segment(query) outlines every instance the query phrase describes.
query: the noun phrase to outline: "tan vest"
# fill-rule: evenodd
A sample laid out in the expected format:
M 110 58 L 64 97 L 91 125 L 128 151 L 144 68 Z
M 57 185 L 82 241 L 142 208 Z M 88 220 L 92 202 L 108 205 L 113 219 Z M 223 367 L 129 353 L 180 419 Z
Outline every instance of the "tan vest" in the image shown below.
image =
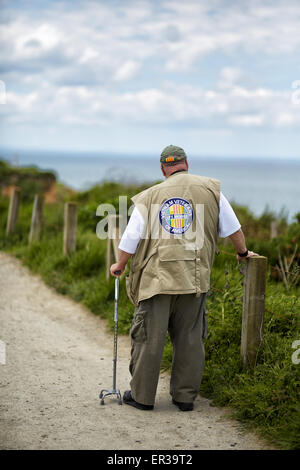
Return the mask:
M 173 174 L 163 182 L 140 193 L 131 199 L 145 219 L 145 232 L 132 259 L 130 273 L 126 280 L 127 293 L 131 301 L 136 305 L 140 301 L 151 297 L 157 294 L 183 294 L 194 293 L 198 294 L 209 291 L 211 269 L 217 245 L 219 212 L 220 182 L 214 179 L 189 174 L 185 171 Z

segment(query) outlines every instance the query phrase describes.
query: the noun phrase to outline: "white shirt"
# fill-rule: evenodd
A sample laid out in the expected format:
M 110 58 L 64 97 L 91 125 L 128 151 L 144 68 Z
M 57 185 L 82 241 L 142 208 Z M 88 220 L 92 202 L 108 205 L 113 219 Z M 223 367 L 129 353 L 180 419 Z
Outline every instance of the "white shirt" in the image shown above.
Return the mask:
M 136 206 L 133 211 L 127 226 L 124 232 L 119 245 L 119 249 L 128 253 L 133 254 L 135 253 L 139 242 L 142 236 L 145 224 L 145 221 Z M 220 191 L 219 214 L 219 220 L 218 235 L 222 238 L 226 238 L 241 228 L 241 226 L 230 204 L 224 195 Z

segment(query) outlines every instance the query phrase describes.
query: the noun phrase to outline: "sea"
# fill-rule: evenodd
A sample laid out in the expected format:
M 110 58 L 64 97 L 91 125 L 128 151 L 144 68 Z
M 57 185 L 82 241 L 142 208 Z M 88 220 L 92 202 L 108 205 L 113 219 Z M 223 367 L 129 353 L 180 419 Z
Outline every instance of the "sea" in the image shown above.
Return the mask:
M 257 217 L 267 210 L 272 211 L 277 215 L 285 215 L 291 222 L 295 213 L 300 212 L 300 160 L 253 158 L 238 158 L 198 156 L 189 156 L 189 172 L 200 175 L 219 179 L 221 183 L 221 190 L 228 200 L 248 207 Z M 42 169 L 54 171 L 58 180 L 70 187 L 79 190 L 87 189 L 92 186 L 107 181 L 113 181 L 125 183 L 151 183 L 163 179 L 160 168 L 159 156 L 103 153 L 43 151 L 32 151 L 26 150 L 15 153 L 10 151 L 0 151 L 0 158 L 3 158 L 13 164 L 21 166 L 36 166 Z

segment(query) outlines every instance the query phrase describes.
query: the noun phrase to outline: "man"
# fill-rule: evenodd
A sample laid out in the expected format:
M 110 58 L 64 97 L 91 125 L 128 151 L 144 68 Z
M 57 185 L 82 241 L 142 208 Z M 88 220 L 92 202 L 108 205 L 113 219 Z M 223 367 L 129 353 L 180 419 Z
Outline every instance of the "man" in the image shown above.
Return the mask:
M 256 254 L 247 250 L 243 233 L 232 208 L 220 190 L 220 182 L 214 179 L 189 174 L 186 154 L 182 148 L 171 145 L 163 150 L 160 160 L 165 181 L 142 192 L 132 198 L 135 207 L 119 245 L 120 252 L 119 261 L 111 266 L 111 275 L 116 276 L 117 270 L 121 274 L 125 269 L 128 260 L 133 255 L 127 286 L 128 296 L 136 306 L 130 332 L 132 346 L 129 370 L 132 376 L 131 390 L 125 391 L 123 399 L 127 404 L 143 410 L 153 410 L 166 334 L 169 331 L 173 347 L 173 353 L 170 389 L 173 403 L 182 411 L 191 411 L 201 383 L 205 356 L 203 341 L 207 332 L 205 301 L 209 286 L 211 270 L 218 237 L 230 237 L 238 254 L 238 261 Z

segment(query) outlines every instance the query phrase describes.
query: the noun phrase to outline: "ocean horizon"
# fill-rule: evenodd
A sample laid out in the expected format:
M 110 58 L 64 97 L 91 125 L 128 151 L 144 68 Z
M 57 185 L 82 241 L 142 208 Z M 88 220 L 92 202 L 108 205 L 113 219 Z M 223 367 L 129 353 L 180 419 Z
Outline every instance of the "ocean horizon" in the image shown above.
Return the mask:
M 290 222 L 295 214 L 300 211 L 300 160 L 273 159 L 267 158 L 253 158 L 188 156 L 190 173 L 216 178 L 221 181 L 221 189 L 225 196 L 232 202 L 246 206 L 257 216 L 268 210 L 272 211 L 276 214 L 285 214 Z M 104 153 L 19 150 L 17 154 L 10 150 L 0 150 L 0 158 L 4 159 L 10 163 L 22 166 L 36 166 L 44 170 L 54 171 L 59 181 L 76 190 L 84 190 L 96 184 L 100 184 L 104 181 L 113 181 L 125 183 L 151 183 L 163 179 L 160 168 L 159 156 Z

